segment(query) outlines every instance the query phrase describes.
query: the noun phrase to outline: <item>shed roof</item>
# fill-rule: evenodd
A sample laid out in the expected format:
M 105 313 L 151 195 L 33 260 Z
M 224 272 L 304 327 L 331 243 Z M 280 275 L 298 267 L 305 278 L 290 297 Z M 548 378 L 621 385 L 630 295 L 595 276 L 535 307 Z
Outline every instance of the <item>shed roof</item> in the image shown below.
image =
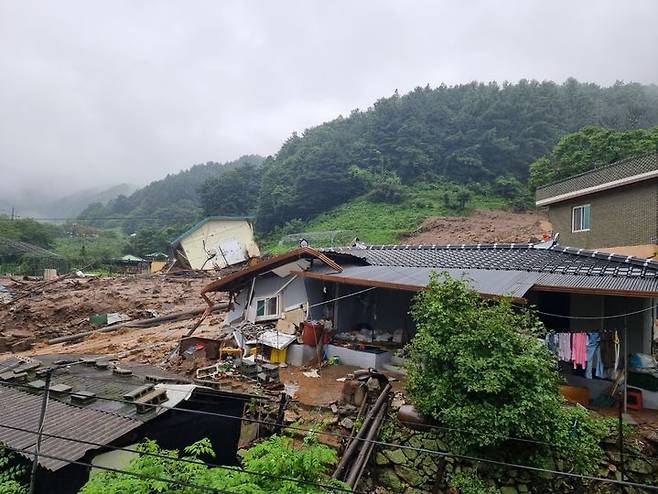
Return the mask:
M 240 284 L 251 278 L 270 271 L 298 259 L 304 258 L 309 259 L 318 259 L 336 271 L 341 271 L 342 267 L 321 251 L 308 247 L 300 247 L 287 252 L 264 260 L 254 265 L 229 274 L 205 286 L 201 291 L 202 297 L 205 293 L 219 291 L 229 291 L 240 287 Z
M 49 404 L 43 429 L 45 433 L 101 444 L 107 444 L 142 425 L 141 421 L 101 411 L 69 405 L 53 400 Z M 4 386 L 0 386 L 0 417 L 2 417 L 2 425 L 6 426 L 34 431 L 38 429 L 40 411 L 42 399 L 40 395 L 32 394 Z M 41 452 L 46 455 L 59 457 L 74 461 L 83 457 L 87 452 L 99 448 L 93 445 L 45 436 L 42 440 Z M 33 451 L 36 443 L 36 433 L 20 431 L 0 426 L 0 442 L 13 448 Z M 41 456 L 38 463 L 43 467 L 55 471 L 69 464 L 69 462 Z M 29 453 L 19 453 L 29 458 L 33 456 Z
M 426 267 L 378 266 L 349 266 L 339 273 L 330 273 L 325 270 L 318 270 L 295 273 L 301 276 L 339 283 L 414 291 L 420 290 L 428 285 L 431 273 L 438 270 Z M 542 275 L 541 273 L 530 273 L 522 271 L 502 271 L 475 269 L 442 269 L 452 278 L 463 279 L 475 290 L 484 296 L 509 296 L 515 298 L 522 298 L 525 294 Z
M 212 221 L 245 221 L 251 223 L 254 218 L 250 216 L 209 216 L 200 221 L 194 225 L 189 229 L 180 235 L 169 244 L 172 246 L 174 246 L 205 224 Z

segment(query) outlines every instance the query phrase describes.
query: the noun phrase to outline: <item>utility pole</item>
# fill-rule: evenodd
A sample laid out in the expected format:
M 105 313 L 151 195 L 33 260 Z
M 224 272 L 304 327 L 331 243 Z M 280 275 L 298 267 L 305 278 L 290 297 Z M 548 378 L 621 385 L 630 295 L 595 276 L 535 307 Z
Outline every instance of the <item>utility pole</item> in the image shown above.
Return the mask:
M 29 490 L 29 494 L 35 494 L 38 465 L 38 462 L 44 425 L 50 389 L 50 386 L 53 369 L 49 369 L 45 377 L 45 382 L 44 391 L 37 432 L 37 438 L 31 472 Z
M 11 220 L 12 222 L 15 218 L 15 209 L 12 205 L 11 214 Z

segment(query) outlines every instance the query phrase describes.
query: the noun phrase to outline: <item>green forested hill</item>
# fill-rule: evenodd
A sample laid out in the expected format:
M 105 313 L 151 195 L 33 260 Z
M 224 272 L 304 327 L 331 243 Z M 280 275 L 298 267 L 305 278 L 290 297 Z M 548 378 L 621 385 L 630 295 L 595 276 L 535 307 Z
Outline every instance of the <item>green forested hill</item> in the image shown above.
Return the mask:
M 166 226 L 188 224 L 197 220 L 202 216 L 201 198 L 199 194 L 200 187 L 204 182 L 245 166 L 260 166 L 264 158 L 256 155 L 245 155 L 234 161 L 223 163 L 211 162 L 195 165 L 188 169 L 175 174 L 170 174 L 161 180 L 155 181 L 127 196 L 121 195 L 105 204 L 99 203 L 92 204 L 80 214 L 79 219 L 92 220 L 93 225 L 108 227 L 120 227 L 127 232 L 133 232 L 145 228 L 158 228 Z
M 398 217 L 415 218 L 424 212 L 440 210 L 446 195 L 454 196 L 446 210 L 463 211 L 468 198 L 499 198 L 513 209 L 532 204 L 528 189 L 529 166 L 534 162 L 532 186 L 586 165 L 589 156 L 599 161 L 651 146 L 653 131 L 635 131 L 616 139 L 619 132 L 658 125 L 658 86 L 620 83 L 606 88 L 570 79 L 562 84 L 522 80 L 515 84 L 475 83 L 452 86 L 426 87 L 380 99 L 370 107 L 292 135 L 273 157 L 246 156 L 225 165 L 209 162 L 155 182 L 129 196 L 120 196 L 106 205 L 94 204 L 82 213 L 82 218 L 95 218 L 94 225 L 121 228 L 128 233 L 140 231 L 144 238 L 158 238 L 158 245 L 164 245 L 185 227 L 205 214 L 255 214 L 258 231 L 266 237 L 303 228 L 337 226 L 318 216 L 345 205 L 336 218 L 399 208 L 417 208 Z M 419 193 L 420 188 L 431 186 L 431 200 Z M 613 138 L 623 144 L 607 150 L 607 142 Z M 570 135 L 588 126 L 597 128 Z M 583 154 L 578 146 L 594 149 Z M 428 204 L 419 209 L 414 206 L 419 201 Z
M 530 164 L 541 156 L 548 155 L 561 136 L 589 125 L 620 129 L 642 128 L 658 124 L 658 87 L 619 83 L 608 88 L 571 79 L 562 84 L 521 80 L 518 84 L 474 83 L 461 85 L 418 88 L 403 96 L 396 94 L 379 100 L 366 111 L 355 110 L 347 117 L 342 117 L 290 137 L 275 156 L 264 161 L 257 224 L 262 233 L 294 219 L 306 220 L 373 189 L 394 189 L 398 183 L 404 185 L 440 179 L 463 184 L 489 183 L 502 176 L 526 183 Z

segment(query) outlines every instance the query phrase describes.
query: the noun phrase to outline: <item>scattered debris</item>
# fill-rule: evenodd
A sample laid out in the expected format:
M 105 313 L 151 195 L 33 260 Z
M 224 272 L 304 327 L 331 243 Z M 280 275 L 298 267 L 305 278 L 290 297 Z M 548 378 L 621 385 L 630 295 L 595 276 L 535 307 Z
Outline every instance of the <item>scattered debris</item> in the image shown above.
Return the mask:
M 319 378 L 320 376 L 317 369 L 311 369 L 311 370 L 303 372 L 302 374 L 307 377 L 310 378 Z

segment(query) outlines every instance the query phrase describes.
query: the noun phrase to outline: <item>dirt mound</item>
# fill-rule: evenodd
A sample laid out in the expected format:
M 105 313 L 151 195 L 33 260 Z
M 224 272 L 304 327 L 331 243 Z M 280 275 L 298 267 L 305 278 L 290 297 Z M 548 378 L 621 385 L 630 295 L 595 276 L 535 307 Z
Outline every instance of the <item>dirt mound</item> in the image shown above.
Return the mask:
M 425 220 L 419 229 L 407 238 L 407 242 L 411 244 L 464 244 L 487 243 L 520 243 L 532 241 L 542 241 L 543 235 L 552 233 L 552 227 L 546 215 L 538 212 L 529 212 L 519 213 L 504 211 L 477 210 L 468 216 L 438 217 L 431 217 Z
M 9 347 L 18 340 L 29 340 L 36 342 L 55 337 L 83 332 L 94 328 L 89 321 L 91 314 L 116 313 L 126 314 L 130 319 L 146 318 L 200 307 L 204 305 L 199 293 L 202 287 L 209 282 L 210 278 L 188 278 L 157 276 L 128 276 L 108 278 L 79 278 L 62 280 L 39 290 L 7 307 L 0 308 L 0 342 Z M 1 284 L 18 295 L 31 291 L 39 282 L 27 282 L 19 280 L 3 279 Z M 8 350 L 0 347 L 0 352 Z

